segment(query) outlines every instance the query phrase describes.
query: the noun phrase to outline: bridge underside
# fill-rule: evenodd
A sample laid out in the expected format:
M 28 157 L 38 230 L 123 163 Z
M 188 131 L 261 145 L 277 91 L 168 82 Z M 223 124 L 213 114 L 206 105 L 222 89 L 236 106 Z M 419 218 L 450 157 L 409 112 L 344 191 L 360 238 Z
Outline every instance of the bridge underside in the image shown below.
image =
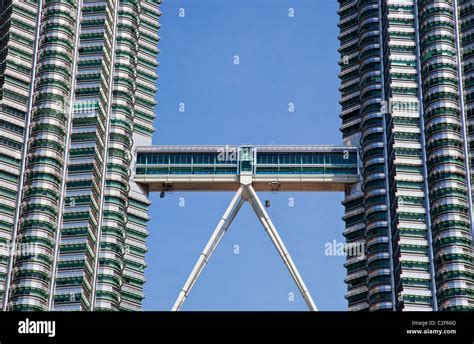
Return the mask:
M 181 177 L 159 178 L 147 177 L 143 178 L 139 177 L 135 178 L 136 183 L 148 185 L 150 192 L 174 191 L 189 192 L 221 192 L 236 191 L 240 185 L 240 179 L 238 175 L 233 178 L 211 178 Z M 254 178 L 252 184 L 256 191 L 271 192 L 269 191 L 294 192 L 306 192 L 343 191 L 346 184 L 351 184 L 356 182 L 357 180 L 353 178 L 343 178 L 335 180 L 330 178 L 322 179 L 286 178 L 269 178 L 264 177 L 260 178 Z

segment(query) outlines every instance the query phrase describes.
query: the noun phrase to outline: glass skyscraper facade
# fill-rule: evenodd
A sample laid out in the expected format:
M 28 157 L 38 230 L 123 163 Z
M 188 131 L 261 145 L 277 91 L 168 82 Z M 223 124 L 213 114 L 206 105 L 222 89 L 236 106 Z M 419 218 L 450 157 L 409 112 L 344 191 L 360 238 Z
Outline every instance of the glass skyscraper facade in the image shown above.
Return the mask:
M 345 144 L 360 146 L 362 178 L 360 183 L 347 189 L 344 203 L 346 228 L 344 234 L 349 245 L 363 246 L 365 254 L 348 256 L 346 263 L 348 291 L 346 295 L 350 311 L 407 310 L 474 310 L 474 290 L 472 236 L 472 180 L 474 144 L 474 4 L 471 0 L 339 0 L 341 106 L 342 132 Z
M 134 146 L 151 144 L 155 106 L 159 6 L 160 1 L 84 1 L 66 0 L 26 1 L 0 0 L 0 246 L 0 304 L 3 310 L 141 310 L 143 293 L 148 213 L 147 192 L 130 179 Z

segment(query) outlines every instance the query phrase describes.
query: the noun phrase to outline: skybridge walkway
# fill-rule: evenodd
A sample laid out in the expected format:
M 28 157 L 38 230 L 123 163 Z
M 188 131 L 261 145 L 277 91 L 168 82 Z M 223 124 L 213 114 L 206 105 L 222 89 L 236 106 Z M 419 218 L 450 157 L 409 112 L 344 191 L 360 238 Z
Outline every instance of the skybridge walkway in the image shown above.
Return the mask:
M 357 182 L 359 177 L 357 149 L 353 147 L 341 146 L 153 146 L 149 147 L 138 147 L 135 174 L 135 182 L 142 184 L 147 184 L 150 191 L 167 191 L 171 189 L 177 191 L 236 191 L 240 184 L 240 177 L 244 175 L 251 176 L 252 184 L 256 191 L 269 191 L 277 189 L 279 191 L 343 191 L 345 185 Z
M 257 195 L 257 191 L 304 191 L 308 192 L 319 191 L 342 191 L 350 184 L 357 183 L 359 179 L 358 152 L 355 147 L 341 146 L 257 146 L 244 145 L 240 146 L 163 146 L 137 147 L 133 177 L 136 183 L 143 185 L 151 192 L 160 192 L 163 198 L 167 192 L 180 191 L 231 191 L 235 193 L 229 205 L 210 238 L 182 289 L 172 309 L 176 311 L 180 310 L 195 283 L 243 204 L 248 202 L 267 233 L 296 284 L 310 310 L 317 311 L 317 307 L 265 208 L 269 208 L 269 200 L 263 204 Z

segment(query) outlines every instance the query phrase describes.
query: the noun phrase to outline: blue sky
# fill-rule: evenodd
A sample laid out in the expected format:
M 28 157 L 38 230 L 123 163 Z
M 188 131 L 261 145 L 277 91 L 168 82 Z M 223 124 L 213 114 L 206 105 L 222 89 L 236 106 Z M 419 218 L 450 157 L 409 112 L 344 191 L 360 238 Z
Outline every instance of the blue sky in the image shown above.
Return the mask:
M 157 117 L 154 144 L 341 144 L 339 110 L 337 1 L 331 0 L 169 0 L 163 2 L 161 21 Z M 247 203 L 240 212 L 184 304 L 183 310 L 306 310 L 306 305 L 272 244 Z M 232 197 L 230 193 L 173 193 L 160 200 L 159 194 L 151 194 L 151 203 L 148 246 L 144 310 L 166 310 L 170 309 L 202 250 Z M 262 193 L 260 198 L 271 200 L 270 215 L 320 310 L 346 310 L 344 257 L 325 255 L 325 244 L 334 240 L 343 242 L 342 193 Z M 294 103 L 294 112 L 288 112 L 289 103 Z M 289 8 L 294 8 L 294 17 L 289 17 Z M 289 198 L 294 199 L 294 207 L 289 206 Z M 180 105 L 184 104 L 185 112 L 180 112 Z M 180 9 L 184 9 L 184 17 L 180 17 Z M 234 64 L 237 55 L 240 61 Z

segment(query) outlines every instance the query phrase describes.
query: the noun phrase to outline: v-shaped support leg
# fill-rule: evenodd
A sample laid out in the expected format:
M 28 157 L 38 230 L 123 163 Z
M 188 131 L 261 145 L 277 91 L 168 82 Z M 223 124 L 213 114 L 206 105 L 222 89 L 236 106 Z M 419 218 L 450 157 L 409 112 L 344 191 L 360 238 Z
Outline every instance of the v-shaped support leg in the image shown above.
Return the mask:
M 317 308 L 307 288 L 294 263 L 278 233 L 255 191 L 251 185 L 242 185 L 237 191 L 223 216 L 217 226 L 189 276 L 178 297 L 171 311 L 179 311 L 214 251 L 245 201 L 249 202 L 266 231 L 295 282 L 308 306 L 311 311 L 317 311 Z
M 237 191 L 223 216 L 219 222 L 206 246 L 202 252 L 177 299 L 171 311 L 179 311 L 188 296 L 190 291 L 199 277 L 205 266 L 230 225 L 244 202 L 242 197 L 243 187 L 241 186 Z
M 271 220 L 252 186 L 248 185 L 246 189 L 249 193 L 248 200 L 266 231 L 274 245 L 300 291 L 308 307 L 311 311 L 316 311 L 318 310 L 306 286 L 293 261 L 284 244 Z

